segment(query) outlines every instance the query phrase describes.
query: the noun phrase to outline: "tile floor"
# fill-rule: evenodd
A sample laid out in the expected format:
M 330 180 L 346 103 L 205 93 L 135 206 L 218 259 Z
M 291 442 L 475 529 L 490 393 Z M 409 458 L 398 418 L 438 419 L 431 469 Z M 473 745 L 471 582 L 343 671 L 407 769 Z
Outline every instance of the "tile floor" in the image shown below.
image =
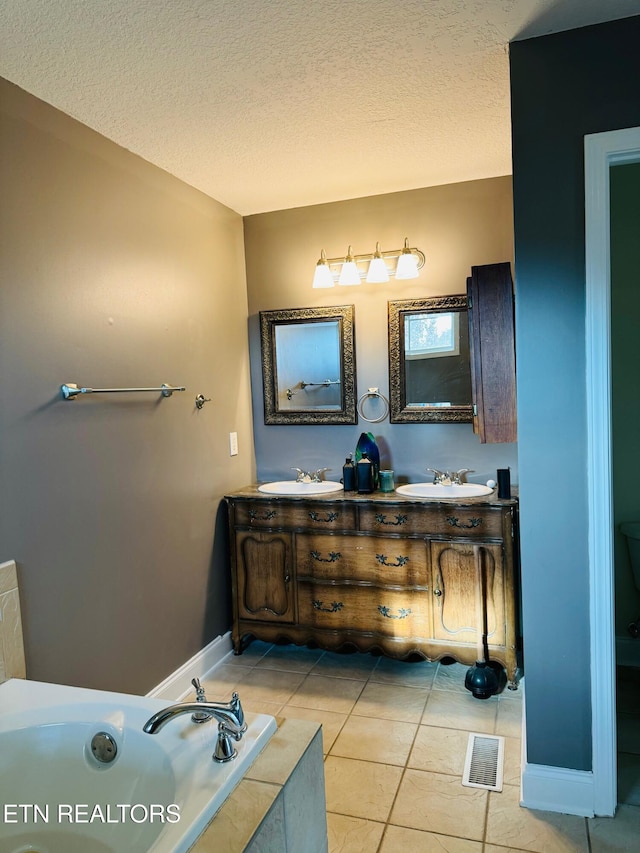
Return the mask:
M 329 853 L 517 853 L 617 853 L 621 851 L 640 851 L 640 798 L 619 807 L 615 819 L 591 819 L 523 809 L 519 805 L 522 693 L 509 691 L 486 700 L 475 700 L 464 687 L 465 665 L 422 662 L 407 663 L 369 655 L 333 653 L 254 641 L 241 656 L 230 656 L 203 681 L 209 697 L 221 699 L 237 688 L 246 710 L 320 721 L 323 727 Z M 460 785 L 469 731 L 505 736 L 504 791 L 497 793 Z

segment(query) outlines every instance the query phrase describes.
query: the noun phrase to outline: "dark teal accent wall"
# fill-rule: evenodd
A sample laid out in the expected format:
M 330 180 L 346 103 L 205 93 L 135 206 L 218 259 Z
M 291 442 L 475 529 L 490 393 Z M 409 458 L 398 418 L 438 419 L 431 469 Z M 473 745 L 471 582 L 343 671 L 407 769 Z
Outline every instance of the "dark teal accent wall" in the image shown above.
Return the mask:
M 515 43 L 510 48 L 511 73 L 518 392 L 519 454 L 524 652 L 526 679 L 527 758 L 530 763 L 585 770 L 592 767 L 589 628 L 589 576 L 587 546 L 587 508 L 585 346 L 584 135 L 640 125 L 640 50 L 640 16 Z

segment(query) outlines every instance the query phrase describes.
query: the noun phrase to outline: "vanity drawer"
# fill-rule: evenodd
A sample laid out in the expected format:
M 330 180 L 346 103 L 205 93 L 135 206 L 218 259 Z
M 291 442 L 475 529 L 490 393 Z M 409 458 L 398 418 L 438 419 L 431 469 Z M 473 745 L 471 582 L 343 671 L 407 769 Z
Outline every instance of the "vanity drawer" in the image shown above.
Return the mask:
M 420 587 L 427 589 L 427 550 L 425 541 L 417 539 L 395 539 L 371 536 L 317 535 L 297 534 L 296 539 L 296 564 L 298 576 L 324 580 L 352 580 L 360 583 L 396 587 Z
M 354 505 L 341 502 L 313 502 L 306 500 L 298 503 L 266 500 L 235 502 L 235 524 L 242 527 L 333 530 L 354 530 L 356 526 Z
M 481 539 L 490 538 L 502 538 L 502 509 L 483 506 L 460 506 L 452 503 L 451 507 L 439 505 L 424 505 L 365 506 L 360 509 L 359 529 L 364 532 L 404 534 L 411 535 L 468 537 Z
M 388 636 L 396 638 L 417 638 L 430 636 L 429 606 L 428 593 L 385 590 L 373 587 L 369 588 L 313 583 L 299 580 L 298 587 L 298 603 L 299 623 L 320 629 L 341 631 L 346 628 L 353 633 Z

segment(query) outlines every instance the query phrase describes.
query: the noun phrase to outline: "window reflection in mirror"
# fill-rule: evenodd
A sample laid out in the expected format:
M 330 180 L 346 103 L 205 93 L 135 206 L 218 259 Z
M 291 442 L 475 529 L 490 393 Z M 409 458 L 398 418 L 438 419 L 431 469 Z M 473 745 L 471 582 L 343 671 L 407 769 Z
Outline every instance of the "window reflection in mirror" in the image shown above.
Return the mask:
M 460 406 L 471 405 L 472 398 L 469 362 L 469 330 L 465 312 L 417 313 L 405 315 L 405 378 L 407 406 Z M 465 315 L 461 323 L 461 314 Z
M 263 372 L 265 424 L 356 424 L 355 359 L 353 305 L 321 308 L 287 309 L 260 312 L 261 345 Z
M 389 346 L 390 414 L 391 422 L 470 422 L 472 418 L 472 399 L 467 302 L 465 294 L 416 300 L 389 302 Z

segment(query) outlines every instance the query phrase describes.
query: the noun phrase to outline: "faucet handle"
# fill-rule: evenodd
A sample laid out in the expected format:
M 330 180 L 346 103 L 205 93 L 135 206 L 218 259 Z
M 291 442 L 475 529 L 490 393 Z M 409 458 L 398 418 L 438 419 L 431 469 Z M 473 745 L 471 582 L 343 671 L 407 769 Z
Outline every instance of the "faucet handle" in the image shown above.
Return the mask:
M 196 677 L 192 679 L 192 684 L 196 691 L 196 701 L 201 702 L 207 702 L 204 688 L 202 687 L 199 679 Z
M 436 469 L 430 468 L 425 469 L 434 474 L 434 478 L 433 483 L 436 484 L 440 484 L 445 477 L 444 473 Z
M 196 690 L 196 702 L 203 703 L 207 701 L 205 693 L 205 689 L 201 685 L 200 681 L 197 677 L 192 679 L 192 684 Z M 194 723 L 201 723 L 205 722 L 211 718 L 210 714 L 204 711 L 199 711 L 192 714 L 191 719 Z
M 326 472 L 327 471 L 332 470 L 328 467 L 321 467 L 314 472 L 313 477 L 313 481 L 316 482 L 320 482 L 322 474 Z
M 462 477 L 467 473 L 472 473 L 474 469 L 462 468 L 457 471 L 452 473 L 451 478 L 453 483 L 458 484 L 462 484 Z

